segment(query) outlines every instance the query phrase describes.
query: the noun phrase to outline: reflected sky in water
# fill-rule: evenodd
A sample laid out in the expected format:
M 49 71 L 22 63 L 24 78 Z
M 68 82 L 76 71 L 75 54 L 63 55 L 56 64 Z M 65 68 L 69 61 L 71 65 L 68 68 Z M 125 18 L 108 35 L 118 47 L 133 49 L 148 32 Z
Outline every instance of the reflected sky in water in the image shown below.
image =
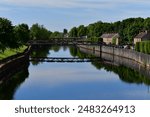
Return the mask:
M 120 80 L 118 75 L 112 72 L 104 70 L 105 69 L 98 70 L 90 63 L 48 63 L 44 62 L 46 63 L 39 64 L 36 66 L 32 66 L 34 65 L 30 64 L 29 71 L 30 74 L 28 79 L 22 84 L 16 92 L 14 96 L 14 99 L 31 99 L 61 100 L 89 100 L 110 99 L 114 100 L 117 99 L 150 99 L 150 96 L 149 87 L 143 84 L 129 84 Z M 50 51 L 50 54 L 47 56 L 56 57 L 71 57 L 71 56 L 68 48 L 65 52 L 62 47 L 59 52 Z

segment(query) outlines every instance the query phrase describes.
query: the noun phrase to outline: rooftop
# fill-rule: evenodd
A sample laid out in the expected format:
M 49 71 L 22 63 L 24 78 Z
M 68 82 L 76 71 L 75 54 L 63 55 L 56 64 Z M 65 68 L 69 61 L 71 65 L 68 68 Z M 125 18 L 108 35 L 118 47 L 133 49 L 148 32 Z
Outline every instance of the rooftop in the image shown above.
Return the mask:
M 150 37 L 150 33 L 146 32 L 141 32 L 134 38 L 143 38 Z
M 115 37 L 118 38 L 119 36 L 119 34 L 117 33 L 105 33 L 100 37 L 103 38 L 111 38 Z

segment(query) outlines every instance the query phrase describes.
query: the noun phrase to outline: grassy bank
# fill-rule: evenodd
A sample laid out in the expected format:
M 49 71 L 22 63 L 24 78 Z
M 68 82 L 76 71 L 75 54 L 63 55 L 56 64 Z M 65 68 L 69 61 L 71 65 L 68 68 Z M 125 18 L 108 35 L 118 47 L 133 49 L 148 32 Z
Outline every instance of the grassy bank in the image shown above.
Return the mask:
M 10 56 L 14 55 L 18 53 L 22 53 L 27 47 L 28 46 L 23 46 L 17 49 L 9 49 L 9 48 L 4 51 L 3 54 L 1 51 L 0 54 L 0 60 L 1 60 Z

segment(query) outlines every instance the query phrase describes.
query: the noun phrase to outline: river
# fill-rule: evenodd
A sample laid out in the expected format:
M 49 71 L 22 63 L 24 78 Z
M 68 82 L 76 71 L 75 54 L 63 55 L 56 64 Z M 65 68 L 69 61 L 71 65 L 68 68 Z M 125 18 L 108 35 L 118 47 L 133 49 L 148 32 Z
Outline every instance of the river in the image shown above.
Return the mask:
M 110 64 L 98 61 L 94 62 L 58 62 L 60 63 L 52 62 L 47 62 L 31 61 L 27 67 L 21 70 L 10 78 L 11 80 L 8 82 L 0 85 L 0 99 L 26 100 L 137 100 L 135 99 L 141 100 L 150 99 L 150 93 L 149 89 L 150 83 L 150 79 L 146 76 L 145 76 L 134 70 L 125 66 L 114 66 Z M 83 58 L 88 55 L 82 53 L 74 47 L 68 48 L 70 47 L 47 47 L 43 48 L 32 50 L 31 57 L 36 57 L 40 56 L 45 57 L 76 57 Z

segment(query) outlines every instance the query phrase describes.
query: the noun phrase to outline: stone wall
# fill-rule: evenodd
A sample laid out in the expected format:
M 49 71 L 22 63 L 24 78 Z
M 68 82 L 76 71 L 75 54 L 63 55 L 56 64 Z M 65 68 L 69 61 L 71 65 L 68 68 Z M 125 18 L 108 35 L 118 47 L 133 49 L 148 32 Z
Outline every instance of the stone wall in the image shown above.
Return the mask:
M 87 51 L 89 50 L 93 52 L 95 54 L 93 55 L 104 57 L 104 54 L 107 54 L 108 58 L 109 56 L 114 58 L 114 56 L 122 57 L 123 58 L 129 59 L 141 64 L 142 65 L 148 68 L 150 68 L 150 55 L 134 51 L 135 50 L 125 49 L 112 47 L 106 46 L 101 46 L 103 47 L 97 46 L 93 46 L 83 45 L 78 46 L 81 48 L 87 49 Z M 112 54 L 113 56 L 111 56 Z
M 27 64 L 28 62 L 29 64 L 29 57 L 30 47 L 28 48 L 22 53 L 17 54 L 12 56 L 5 59 L 0 62 L 0 84 L 2 80 L 8 80 L 6 79 L 10 77 L 8 76 L 10 76 L 14 73 L 15 73 L 21 69 L 19 68 Z
M 113 65 L 118 66 L 122 65 L 128 67 L 137 71 L 145 76 L 150 77 L 150 73 L 149 68 L 146 68 L 144 64 L 138 64 L 141 63 L 134 60 L 142 60 L 140 61 L 147 60 L 149 56 L 150 55 L 145 55 L 144 53 L 144 56 L 145 57 L 140 57 L 143 56 L 143 54 L 141 53 L 135 52 L 127 49 L 123 49 L 119 50 L 118 48 L 116 49 L 117 48 L 107 47 L 102 47 L 100 50 L 100 47 L 89 46 L 81 45 L 83 46 L 79 46 L 80 51 L 87 54 L 94 55 L 97 57 L 101 57 L 103 61 Z M 129 56 L 129 54 L 132 54 L 132 56 Z M 113 55 L 116 54 L 118 55 Z M 131 58 L 132 57 L 134 58 Z

